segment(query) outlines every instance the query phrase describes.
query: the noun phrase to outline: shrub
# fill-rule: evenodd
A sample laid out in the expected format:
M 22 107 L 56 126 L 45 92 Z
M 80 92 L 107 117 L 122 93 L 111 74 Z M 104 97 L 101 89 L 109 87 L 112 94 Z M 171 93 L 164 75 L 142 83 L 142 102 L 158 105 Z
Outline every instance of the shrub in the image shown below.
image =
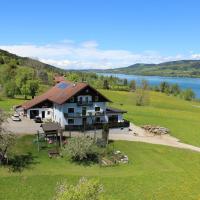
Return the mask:
M 87 178 L 84 178 L 80 179 L 77 185 L 69 185 L 65 182 L 58 184 L 57 188 L 56 189 L 56 194 L 54 198 L 54 200 L 101 200 L 99 199 L 103 200 L 101 194 L 103 191 L 103 187 L 98 181 L 93 179 L 89 180 L 85 179 Z
M 181 94 L 181 97 L 185 100 L 190 101 L 194 99 L 195 98 L 195 94 L 192 89 L 188 89 L 184 90 Z

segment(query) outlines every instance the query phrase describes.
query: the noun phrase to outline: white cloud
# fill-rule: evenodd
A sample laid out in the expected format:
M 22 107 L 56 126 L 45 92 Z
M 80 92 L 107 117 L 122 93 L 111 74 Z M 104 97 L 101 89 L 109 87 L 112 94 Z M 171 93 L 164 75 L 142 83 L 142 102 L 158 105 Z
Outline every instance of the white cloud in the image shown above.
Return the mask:
M 191 57 L 193 59 L 200 59 L 200 54 L 192 54 Z
M 154 51 L 145 51 L 142 53 L 135 53 L 131 51 L 124 50 L 118 49 L 111 49 L 107 50 L 101 49 L 96 41 L 85 41 L 81 43 L 77 43 L 71 40 L 63 40 L 56 44 L 38 45 L 31 45 L 27 44 L 23 45 L 0 45 L 0 49 L 3 49 L 15 54 L 22 56 L 27 57 L 37 58 L 43 62 L 47 63 L 66 69 L 84 69 L 99 68 L 104 69 L 109 68 L 124 67 L 132 64 L 139 63 L 157 63 L 174 60 L 185 59 L 200 59 L 200 54 L 193 54 L 190 56 L 186 56 L 179 54 L 172 56 L 161 56 L 158 52 Z

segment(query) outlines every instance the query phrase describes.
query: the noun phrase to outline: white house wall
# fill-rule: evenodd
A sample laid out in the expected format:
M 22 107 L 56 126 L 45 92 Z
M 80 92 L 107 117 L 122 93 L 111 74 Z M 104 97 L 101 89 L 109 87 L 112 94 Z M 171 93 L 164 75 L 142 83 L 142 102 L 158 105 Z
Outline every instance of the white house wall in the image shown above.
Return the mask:
M 39 115 L 38 116 L 42 118 L 42 113 L 44 110 L 45 114 L 45 119 L 50 119 L 48 120 L 52 119 L 53 111 L 53 109 L 51 108 L 31 108 L 33 109 L 28 109 L 27 112 L 27 117 L 30 118 L 30 111 L 33 110 L 38 110 L 39 111 Z M 47 113 L 50 112 L 50 114 Z
M 94 114 L 95 112 L 95 107 L 100 107 L 100 112 L 102 112 L 106 110 L 106 103 L 104 102 L 95 102 L 90 106 L 78 106 L 77 103 L 66 103 L 61 105 L 57 104 L 54 104 L 53 110 L 54 110 L 53 114 L 53 118 L 52 120 L 61 124 L 62 127 L 65 127 L 65 125 L 68 125 L 68 121 L 66 120 L 71 118 L 69 117 L 66 119 L 64 116 L 64 113 L 68 113 L 68 108 L 74 108 L 74 114 L 78 113 L 82 114 L 82 107 L 87 107 L 87 116 L 89 112 L 90 112 Z M 78 118 L 73 118 L 74 120 L 74 125 L 82 125 L 82 118 L 80 117 Z M 87 117 L 87 123 L 92 124 L 92 120 L 96 119 L 93 116 L 93 119 L 89 117 Z M 106 121 L 105 116 L 99 116 L 101 121 Z

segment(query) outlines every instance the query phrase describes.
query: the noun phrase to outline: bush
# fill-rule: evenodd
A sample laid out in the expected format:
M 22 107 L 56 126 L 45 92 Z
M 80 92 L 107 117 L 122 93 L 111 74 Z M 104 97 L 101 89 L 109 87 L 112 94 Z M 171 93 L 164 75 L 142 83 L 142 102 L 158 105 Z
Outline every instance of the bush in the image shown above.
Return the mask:
M 54 198 L 54 200 L 101 200 L 99 199 L 103 200 L 101 194 L 103 191 L 103 186 L 97 181 L 93 179 L 89 180 L 83 178 L 79 180 L 79 182 L 76 186 L 72 185 L 68 185 L 66 182 L 59 184 L 58 185 L 56 189 L 56 195 Z
M 195 94 L 192 89 L 188 89 L 184 90 L 181 94 L 181 97 L 185 100 L 190 101 L 194 99 L 195 99 Z
M 94 162 L 98 162 L 98 158 L 100 153 L 99 152 L 99 148 L 94 144 L 93 139 L 88 137 L 82 136 L 78 137 L 76 137 L 69 139 L 66 147 L 64 150 L 70 157 L 73 161 L 81 161 L 88 162 L 92 161 Z

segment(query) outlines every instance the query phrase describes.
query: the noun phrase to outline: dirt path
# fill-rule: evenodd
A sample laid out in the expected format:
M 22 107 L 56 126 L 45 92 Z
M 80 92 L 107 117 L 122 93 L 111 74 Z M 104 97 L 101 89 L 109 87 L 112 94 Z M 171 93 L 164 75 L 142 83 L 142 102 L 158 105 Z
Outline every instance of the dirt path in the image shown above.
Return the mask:
M 109 138 L 115 140 L 119 140 L 136 141 L 143 142 L 147 143 L 164 145 L 178 148 L 187 149 L 195 151 L 200 152 L 200 147 L 198 147 L 180 142 L 179 139 L 178 139 L 167 134 L 166 135 L 156 136 L 151 134 L 147 132 L 143 129 L 133 124 L 132 123 L 130 127 L 131 131 L 124 132 L 120 134 L 113 132 L 110 133 Z

